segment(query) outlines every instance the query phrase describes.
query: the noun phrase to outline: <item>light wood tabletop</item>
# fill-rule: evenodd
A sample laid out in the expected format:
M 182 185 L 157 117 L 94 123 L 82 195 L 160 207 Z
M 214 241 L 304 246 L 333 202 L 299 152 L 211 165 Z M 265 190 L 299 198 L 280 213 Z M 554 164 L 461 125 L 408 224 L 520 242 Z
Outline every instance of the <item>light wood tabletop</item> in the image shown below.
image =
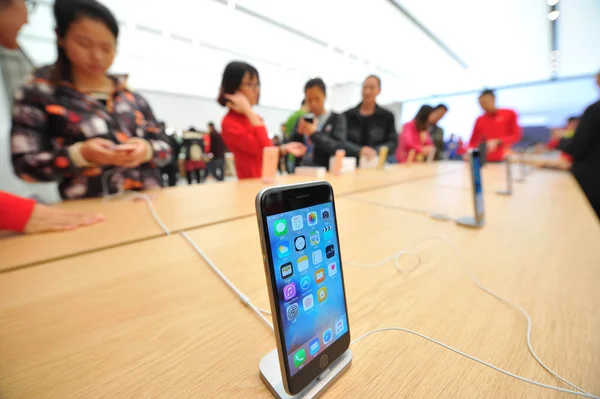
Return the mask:
M 599 256 L 600 228 L 584 205 L 580 193 L 549 195 L 532 186 L 531 194 L 498 199 L 518 204 L 488 203 L 488 212 L 502 212 L 504 218 L 491 219 L 483 230 L 462 229 L 452 223 L 440 223 L 417 213 L 399 211 L 346 198 L 336 200 L 352 337 L 356 338 L 376 328 L 397 326 L 413 329 L 512 372 L 537 381 L 565 387 L 532 360 L 525 343 L 526 322 L 518 312 L 479 290 L 468 278 L 452 247 L 437 239 L 421 240 L 441 236 L 456 244 L 474 275 L 487 287 L 526 308 L 533 318 L 533 343 L 542 359 L 560 374 L 592 393 L 600 394 L 600 343 L 596 333 L 600 328 Z M 181 236 L 174 235 L 100 251 L 0 275 L 0 398 L 238 398 L 271 397 L 258 376 L 258 360 L 276 345 L 271 332 L 206 265 Z M 325 395 L 330 398 L 379 397 L 542 397 L 563 398 L 571 397 L 519 382 L 416 337 L 399 332 L 383 332 L 369 337 L 352 347 L 355 357 L 351 368 Z M 192 230 L 189 235 L 257 306 L 269 308 L 255 218 L 248 217 Z M 376 268 L 350 267 L 349 262 L 373 263 L 399 250 L 419 251 L 423 262 L 416 270 L 402 275 L 390 264 Z M 412 192 L 415 197 L 442 193 L 432 185 L 429 192 Z M 407 270 L 414 266 L 414 258 L 405 257 L 400 265 Z M 377 191 L 369 192 L 373 200 L 386 201 L 385 194 Z
M 0 272 L 101 249 L 160 236 L 164 233 L 154 222 L 145 202 L 131 199 L 131 194 L 121 198 L 113 198 L 109 201 L 98 199 L 65 202 L 56 206 L 80 211 L 101 213 L 105 215 L 106 221 L 96 225 L 68 232 L 49 233 L 32 236 L 15 236 L 0 239 Z M 244 180 L 215 184 L 204 184 L 167 188 L 149 193 L 155 208 L 169 230 L 174 232 L 254 215 L 254 198 L 257 192 L 267 186 L 260 179 Z M 450 174 L 462 169 L 460 163 L 436 163 L 409 167 L 391 166 L 385 170 L 360 170 L 355 173 L 338 176 L 328 175 L 326 179 L 331 182 L 338 196 L 404 182 Z M 275 183 L 269 185 L 305 182 L 315 179 L 292 176 L 280 176 Z

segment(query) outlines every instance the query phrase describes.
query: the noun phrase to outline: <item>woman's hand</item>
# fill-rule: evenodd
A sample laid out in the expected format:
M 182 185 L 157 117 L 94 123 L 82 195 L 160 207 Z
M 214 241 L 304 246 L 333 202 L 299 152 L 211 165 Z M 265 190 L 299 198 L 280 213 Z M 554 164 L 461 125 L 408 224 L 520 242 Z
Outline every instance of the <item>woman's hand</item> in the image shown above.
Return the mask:
M 367 158 L 367 160 L 371 160 L 377 157 L 378 153 L 377 152 L 374 148 L 367 146 L 363 146 L 360 151 L 359 154 L 359 156 L 363 156 Z
M 225 98 L 227 99 L 227 106 L 231 109 L 237 112 L 242 114 L 247 115 L 252 112 L 252 106 L 249 100 L 244 94 L 238 91 L 233 94 L 225 94 Z
M 301 157 L 305 155 L 307 149 L 305 145 L 301 143 L 297 142 L 291 142 L 281 146 L 281 149 L 284 154 L 287 153 L 294 155 L 296 157 Z
M 91 225 L 105 220 L 104 216 L 100 214 L 91 214 L 69 211 L 62 209 L 54 208 L 40 204 L 36 204 L 32 214 L 24 230 L 25 233 L 38 233 L 51 231 L 72 230 L 82 226 Z
M 422 154 L 426 156 L 430 154 L 434 149 L 434 148 L 435 147 L 427 145 L 429 146 L 423 146 L 422 149 Z
M 93 138 L 85 141 L 81 146 L 81 154 L 87 162 L 97 165 L 114 165 L 120 159 L 120 155 L 116 150 L 116 144 L 109 140 L 101 138 Z
M 135 168 L 144 163 L 147 162 L 150 157 L 148 153 L 151 150 L 147 142 L 143 139 L 134 137 L 128 140 L 126 144 L 119 146 L 117 146 L 116 151 L 121 154 L 116 166 L 127 168 Z

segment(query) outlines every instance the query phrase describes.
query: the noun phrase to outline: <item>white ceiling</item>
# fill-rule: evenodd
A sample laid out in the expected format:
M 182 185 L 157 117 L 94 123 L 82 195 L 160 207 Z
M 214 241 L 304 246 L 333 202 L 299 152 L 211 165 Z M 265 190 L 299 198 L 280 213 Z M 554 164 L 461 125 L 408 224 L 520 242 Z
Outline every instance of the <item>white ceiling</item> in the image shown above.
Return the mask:
M 384 81 L 383 103 L 503 85 L 549 79 L 550 26 L 546 0 L 394 0 L 442 42 L 466 64 L 466 69 L 387 0 L 237 0 L 236 10 L 217 0 L 103 0 L 123 24 L 119 45 L 119 55 L 112 70 L 130 73 L 132 85 L 141 88 L 210 97 L 215 97 L 224 65 L 233 59 L 245 59 L 258 67 L 263 85 L 261 102 L 266 105 L 294 109 L 301 100 L 303 83 L 311 76 L 322 76 L 329 85 L 345 82 L 359 82 L 369 73 L 378 73 Z M 600 0 L 561 0 L 558 43 L 561 51 L 561 67 L 559 77 L 595 73 L 600 67 Z M 40 63 L 53 62 L 55 55 L 52 15 L 50 5 L 38 7 L 22 35 L 24 48 Z M 298 34 L 275 25 L 268 20 L 287 26 Z M 258 18 L 243 10 L 262 16 Z

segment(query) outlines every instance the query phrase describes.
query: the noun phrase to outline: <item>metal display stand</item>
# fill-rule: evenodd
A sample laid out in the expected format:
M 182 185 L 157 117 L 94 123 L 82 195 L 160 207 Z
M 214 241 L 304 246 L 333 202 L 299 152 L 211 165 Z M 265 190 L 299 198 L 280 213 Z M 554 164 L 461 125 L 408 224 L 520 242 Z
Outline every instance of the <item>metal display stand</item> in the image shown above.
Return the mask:
M 512 169 L 511 171 L 512 166 L 509 157 L 506 157 L 506 172 L 507 186 L 506 190 L 500 190 L 496 192 L 499 195 L 507 196 L 511 196 L 513 194 L 512 183 Z
M 485 223 L 483 221 L 479 222 L 478 223 L 474 217 L 462 217 L 457 219 L 456 218 L 456 223 L 463 226 L 473 228 L 481 228 L 483 227 Z

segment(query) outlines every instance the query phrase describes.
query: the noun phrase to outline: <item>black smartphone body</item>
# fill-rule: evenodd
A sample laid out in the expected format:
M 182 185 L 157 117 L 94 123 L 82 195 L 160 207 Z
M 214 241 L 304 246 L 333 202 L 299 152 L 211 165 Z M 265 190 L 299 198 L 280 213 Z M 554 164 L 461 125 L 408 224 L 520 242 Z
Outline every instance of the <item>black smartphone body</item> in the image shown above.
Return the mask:
M 487 157 L 487 141 L 484 139 L 479 146 L 479 151 L 480 163 L 481 167 L 485 166 L 486 161 Z
M 484 215 L 485 217 L 484 207 L 483 190 L 482 186 L 481 169 L 483 162 L 483 158 L 480 150 L 475 148 L 470 150 L 472 181 L 472 187 L 475 216 L 475 220 L 478 225 L 482 225 L 484 222 Z
M 315 115 L 312 113 L 306 113 L 308 114 L 304 114 L 302 117 L 306 122 L 311 124 L 313 123 L 315 119 Z
M 326 181 L 268 188 L 257 194 L 256 207 L 266 277 L 283 384 L 286 392 L 295 396 L 312 382 L 349 348 L 350 334 L 333 189 Z

